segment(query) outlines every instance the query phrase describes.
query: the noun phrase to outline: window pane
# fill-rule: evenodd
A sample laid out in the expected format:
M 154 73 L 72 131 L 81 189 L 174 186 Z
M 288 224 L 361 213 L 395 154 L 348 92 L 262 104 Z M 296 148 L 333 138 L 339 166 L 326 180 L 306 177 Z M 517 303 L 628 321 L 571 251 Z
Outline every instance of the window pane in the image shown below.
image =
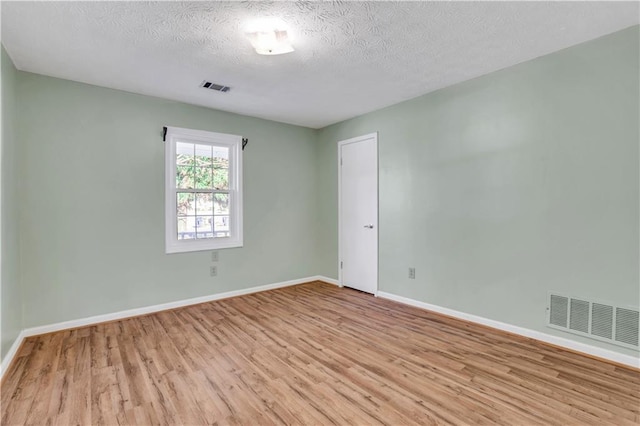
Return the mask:
M 195 232 L 195 216 L 188 216 L 186 217 L 181 217 L 177 219 L 178 236 L 178 240 L 194 239 L 196 235 Z
M 229 194 L 220 193 L 216 193 L 214 196 L 214 214 L 219 215 L 217 214 L 229 215 Z
M 177 142 L 176 145 L 176 165 L 193 165 L 194 161 L 194 144 L 189 143 Z
M 177 166 L 176 173 L 176 188 L 181 189 L 190 189 L 194 188 L 194 172 L 193 167 L 189 166 Z
M 195 145 L 195 165 L 199 167 L 212 167 L 212 147 L 209 145 Z
M 227 147 L 223 147 L 213 146 L 213 166 L 220 168 L 228 168 L 229 162 L 229 150 Z
M 195 194 L 191 193 L 186 193 L 182 192 L 177 194 L 177 215 L 182 216 L 195 215 Z
M 212 169 L 205 167 L 195 167 L 195 189 L 212 189 Z
M 213 168 L 213 188 L 219 190 L 225 190 L 229 189 L 229 174 L 228 169 L 224 168 Z
M 212 238 L 213 236 L 212 228 L 213 218 L 212 216 L 197 216 L 196 221 L 197 239 Z
M 205 216 L 213 215 L 213 195 L 210 193 L 196 193 L 196 215 L 201 216 L 207 215 Z
M 214 229 L 216 237 L 220 237 L 229 236 L 229 216 L 215 216 L 213 219 L 214 225 Z

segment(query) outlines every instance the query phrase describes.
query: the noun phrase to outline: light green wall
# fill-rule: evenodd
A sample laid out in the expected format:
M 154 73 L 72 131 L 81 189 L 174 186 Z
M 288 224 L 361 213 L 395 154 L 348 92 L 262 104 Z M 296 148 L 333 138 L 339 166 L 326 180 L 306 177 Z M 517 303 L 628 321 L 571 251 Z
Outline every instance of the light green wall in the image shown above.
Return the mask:
M 17 105 L 16 94 L 16 85 L 17 71 L 2 45 L 0 46 L 2 109 L 1 175 L 0 179 L 1 187 L 1 237 L 2 251 L 0 307 L 1 327 L 0 358 L 3 358 L 15 340 L 22 328 L 22 299 L 19 281 L 18 190 L 18 175 L 19 171 L 17 153 L 18 144 L 15 125 L 16 117 L 15 113 Z
M 321 165 L 317 187 L 319 194 L 319 274 L 337 278 L 337 141 L 379 131 L 379 257 L 379 288 L 383 291 L 633 355 L 637 352 L 555 331 L 544 326 L 547 292 L 554 291 L 638 307 L 640 296 L 639 261 L 639 33 L 638 26 L 322 129 L 317 154 Z M 416 280 L 406 278 L 409 266 L 416 267 Z
M 22 282 L 24 290 L 25 326 L 29 327 L 311 276 L 315 274 L 315 160 L 316 131 L 312 130 L 43 76 L 19 72 L 20 109 L 18 120 L 25 165 L 21 173 L 25 197 L 21 206 L 22 224 Z M 218 277 L 209 277 L 210 252 L 165 255 L 164 250 L 164 147 L 161 137 L 162 125 L 182 127 L 242 135 L 250 139 L 244 155 L 244 248 L 219 250 Z

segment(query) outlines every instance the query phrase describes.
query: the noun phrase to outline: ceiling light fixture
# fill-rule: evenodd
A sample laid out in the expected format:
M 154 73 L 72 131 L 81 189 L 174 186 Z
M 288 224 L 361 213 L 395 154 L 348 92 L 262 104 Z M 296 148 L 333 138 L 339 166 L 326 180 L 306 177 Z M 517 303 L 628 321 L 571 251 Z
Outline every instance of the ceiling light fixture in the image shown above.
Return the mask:
M 258 54 L 265 55 L 278 55 L 293 52 L 294 50 L 287 36 L 287 31 L 283 30 L 272 30 L 268 31 L 260 31 L 247 34 L 252 45 Z
M 293 52 L 294 50 L 286 30 L 285 24 L 280 19 L 274 18 L 263 18 L 252 23 L 247 30 L 246 34 L 257 53 L 263 55 L 278 55 Z

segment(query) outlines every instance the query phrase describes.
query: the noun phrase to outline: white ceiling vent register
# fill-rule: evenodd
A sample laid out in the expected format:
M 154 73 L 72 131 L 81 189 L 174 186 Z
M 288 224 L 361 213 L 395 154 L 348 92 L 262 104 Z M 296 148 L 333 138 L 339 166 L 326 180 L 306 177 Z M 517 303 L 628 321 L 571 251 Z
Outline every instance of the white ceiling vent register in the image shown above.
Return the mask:
M 200 87 L 207 89 L 223 92 L 228 92 L 230 89 L 230 87 L 210 82 L 205 80 L 200 85 Z
M 640 312 L 638 308 L 622 307 L 604 303 L 550 293 L 549 298 L 547 323 L 549 327 L 588 337 L 633 349 L 639 349 Z

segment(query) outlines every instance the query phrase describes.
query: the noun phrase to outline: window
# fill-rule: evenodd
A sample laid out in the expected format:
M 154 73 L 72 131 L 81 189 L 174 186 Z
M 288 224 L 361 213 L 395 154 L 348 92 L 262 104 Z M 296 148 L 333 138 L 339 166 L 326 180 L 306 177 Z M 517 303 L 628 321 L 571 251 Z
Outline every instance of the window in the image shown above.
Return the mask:
M 167 127 L 165 153 L 165 184 L 166 252 L 171 253 L 237 247 L 241 247 L 243 243 L 242 232 L 242 136 L 171 127 Z

